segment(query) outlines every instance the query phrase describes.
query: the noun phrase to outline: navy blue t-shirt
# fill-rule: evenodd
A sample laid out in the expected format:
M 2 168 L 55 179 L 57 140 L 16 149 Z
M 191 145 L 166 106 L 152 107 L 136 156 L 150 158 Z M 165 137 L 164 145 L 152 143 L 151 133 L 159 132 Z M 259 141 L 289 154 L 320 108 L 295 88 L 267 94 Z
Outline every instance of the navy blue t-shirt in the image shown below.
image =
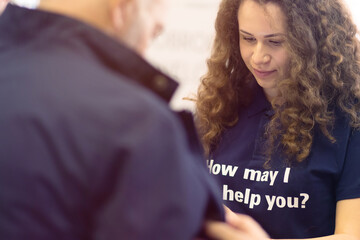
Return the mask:
M 263 136 L 264 128 L 271 118 L 273 112 L 270 104 L 266 99 L 261 88 L 258 88 L 255 98 L 251 105 L 240 112 L 238 123 L 223 134 L 220 145 L 208 161 L 208 167 L 211 174 L 215 176 L 221 185 L 224 203 L 233 211 L 249 214 L 262 225 L 272 238 L 307 238 L 324 236 L 334 234 L 336 202 L 342 200 L 360 197 L 360 134 L 349 126 L 348 121 L 344 115 L 338 114 L 332 134 L 336 139 L 336 143 L 332 143 L 323 135 L 319 129 L 315 129 L 313 145 L 309 157 L 303 162 L 294 166 L 285 165 L 284 155 L 278 152 L 273 155 L 270 169 L 265 169 L 263 165 L 266 159 L 263 153 L 264 143 Z

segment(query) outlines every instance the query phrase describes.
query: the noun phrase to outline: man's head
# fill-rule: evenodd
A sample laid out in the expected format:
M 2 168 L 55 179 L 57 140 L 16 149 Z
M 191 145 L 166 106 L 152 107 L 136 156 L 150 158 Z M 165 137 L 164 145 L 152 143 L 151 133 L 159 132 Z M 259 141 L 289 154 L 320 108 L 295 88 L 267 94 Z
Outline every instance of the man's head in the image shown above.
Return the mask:
M 98 28 L 109 35 L 120 41 L 143 56 L 151 41 L 163 30 L 165 20 L 166 2 L 170 0 L 41 0 L 39 7 L 41 9 L 55 12 L 73 17 L 88 23 Z
M 114 36 L 122 41 L 127 45 L 137 51 L 138 53 L 143 54 L 153 39 L 162 32 L 165 21 L 165 4 L 166 0 L 124 0 L 125 4 L 114 8 L 113 23 L 114 21 Z M 117 26 L 116 22 L 120 23 Z

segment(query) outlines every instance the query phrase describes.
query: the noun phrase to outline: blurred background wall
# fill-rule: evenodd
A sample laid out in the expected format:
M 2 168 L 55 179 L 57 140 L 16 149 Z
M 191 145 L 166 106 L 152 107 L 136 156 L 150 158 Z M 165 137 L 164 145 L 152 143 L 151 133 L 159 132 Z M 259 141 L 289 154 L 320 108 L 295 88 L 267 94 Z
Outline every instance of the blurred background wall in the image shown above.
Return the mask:
M 158 66 L 164 71 L 181 83 L 180 87 L 176 93 L 172 102 L 172 107 L 177 109 L 184 108 L 192 110 L 194 106 L 194 102 L 187 100 L 183 100 L 183 97 L 194 98 L 199 84 L 200 78 L 206 71 L 206 59 L 209 55 L 211 47 L 211 43 L 214 35 L 214 21 L 220 0 L 173 0 L 168 17 L 168 23 L 164 32 L 154 43 L 150 48 L 147 56 L 150 62 Z
M 210 53 L 211 43 L 214 36 L 214 24 L 216 13 L 220 0 L 172 0 L 170 10 L 168 14 L 168 23 L 163 34 L 156 39 L 148 52 L 146 58 L 155 65 L 176 79 L 180 84 L 171 104 L 174 109 L 184 109 L 194 110 L 194 102 L 187 100 L 183 100 L 183 97 L 194 98 L 199 84 L 200 78 L 206 71 L 206 60 Z M 354 19 L 360 28 L 360 0 L 345 0 L 353 14 Z M 12 2 L 26 7 L 33 8 L 38 4 L 39 0 L 12 0 Z

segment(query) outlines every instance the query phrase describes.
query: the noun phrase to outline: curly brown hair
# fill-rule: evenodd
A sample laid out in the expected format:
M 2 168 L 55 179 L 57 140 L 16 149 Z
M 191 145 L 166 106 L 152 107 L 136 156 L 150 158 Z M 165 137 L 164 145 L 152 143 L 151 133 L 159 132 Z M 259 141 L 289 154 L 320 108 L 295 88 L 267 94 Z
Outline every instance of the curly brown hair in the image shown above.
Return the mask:
M 333 142 L 337 141 L 330 132 L 335 120 L 335 108 L 349 116 L 351 127 L 360 128 L 360 64 L 358 32 L 349 12 L 340 0 L 251 0 L 263 5 L 271 2 L 277 4 L 282 10 L 286 18 L 287 27 L 286 48 L 291 58 L 289 78 L 281 80 L 278 84 L 279 95 L 272 100 L 274 115 L 266 128 L 268 161 L 264 165 L 269 163 L 272 154 L 278 146 L 274 143 L 278 142 L 290 161 L 302 162 L 309 154 L 312 146 L 314 126 L 318 126 L 326 137 Z M 247 106 L 253 99 L 255 82 L 254 78 L 245 65 L 241 57 L 239 45 L 238 10 L 243 0 L 221 0 L 215 24 L 216 33 L 210 57 L 207 61 L 208 71 L 201 79 L 201 83 L 198 92 L 196 106 L 196 119 L 207 156 L 216 149 L 224 130 L 237 124 L 240 106 Z M 278 140 L 276 136 L 282 136 Z

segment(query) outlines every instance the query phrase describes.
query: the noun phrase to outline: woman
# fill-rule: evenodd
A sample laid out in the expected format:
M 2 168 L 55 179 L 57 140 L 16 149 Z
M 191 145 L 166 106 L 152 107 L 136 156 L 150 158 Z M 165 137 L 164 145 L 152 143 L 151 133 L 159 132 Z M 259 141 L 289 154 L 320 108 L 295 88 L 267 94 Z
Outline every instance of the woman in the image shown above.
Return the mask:
M 208 72 L 203 77 L 198 92 L 196 107 L 198 124 L 208 159 L 209 170 L 218 180 L 222 188 L 224 202 L 232 211 L 248 214 L 260 223 L 272 238 L 313 238 L 327 236 L 321 239 L 360 239 L 360 132 L 360 70 L 359 41 L 356 36 L 357 30 L 348 12 L 340 0 L 222 0 L 216 21 L 216 34 L 211 56 L 208 61 Z

